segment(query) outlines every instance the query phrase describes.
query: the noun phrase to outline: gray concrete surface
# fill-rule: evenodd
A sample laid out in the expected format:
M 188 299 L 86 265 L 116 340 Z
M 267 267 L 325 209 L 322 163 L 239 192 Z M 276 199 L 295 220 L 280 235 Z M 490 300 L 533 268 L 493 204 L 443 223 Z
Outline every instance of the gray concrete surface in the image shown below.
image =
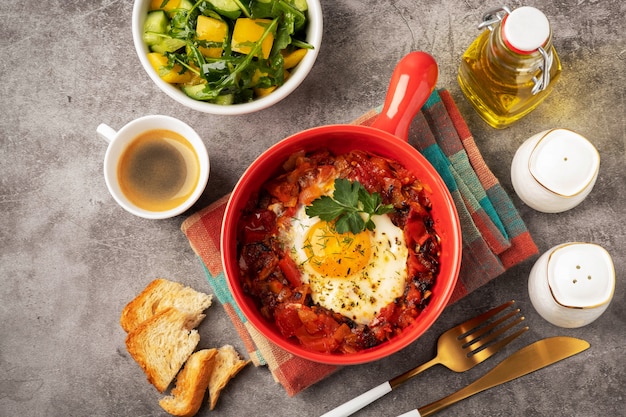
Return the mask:
M 603 316 L 587 327 L 567 330 L 550 325 L 533 310 L 525 287 L 534 258 L 516 267 L 448 309 L 432 329 L 409 348 L 380 362 L 346 368 L 291 399 L 264 368 L 247 367 L 225 391 L 215 412 L 202 408 L 201 416 L 316 416 L 432 356 L 438 334 L 484 308 L 515 298 L 527 317 L 530 332 L 507 349 L 508 354 L 538 338 L 567 334 L 589 340 L 592 348 L 576 357 L 474 397 L 440 413 L 444 416 L 615 416 L 624 415 L 624 387 L 626 383 L 624 286 L 626 225 L 625 124 L 626 44 L 624 40 L 626 4 L 620 0 L 513 1 L 509 6 L 535 5 L 544 11 L 553 24 L 555 43 L 563 64 L 563 76 L 549 99 L 536 111 L 509 129 L 497 131 L 486 126 L 463 98 L 455 79 L 461 54 L 478 33 L 475 27 L 484 10 L 501 4 L 476 0 L 410 1 L 322 0 L 325 19 L 324 39 L 317 64 L 303 85 L 283 102 L 257 114 L 238 117 L 211 116 L 182 108 L 158 90 L 140 67 L 130 34 L 132 0 L 44 2 L 30 1 L 2 2 L 0 32 L 0 144 L 0 416 L 165 416 L 157 403 L 160 397 L 124 349 L 124 333 L 118 323 L 121 308 L 150 281 L 160 275 L 209 292 L 200 265 L 179 229 L 184 216 L 162 221 L 148 221 L 131 216 L 118 207 L 108 193 L 101 173 L 106 144 L 95 135 L 96 126 L 103 121 L 116 128 L 139 116 L 156 113 L 178 117 L 197 129 L 208 147 L 213 167 L 209 184 L 195 211 L 231 190 L 241 173 L 264 149 L 286 136 L 309 127 L 349 121 L 382 102 L 393 65 L 406 53 L 417 48 L 431 53 L 440 64 L 439 87 L 448 88 L 458 103 L 488 164 L 514 199 L 541 251 L 567 241 L 590 241 L 602 245 L 613 255 L 618 279 L 613 302 Z M 589 138 L 601 152 L 601 171 L 593 193 L 578 207 L 562 214 L 543 214 L 526 207 L 514 194 L 508 173 L 515 149 L 530 135 L 552 127 L 567 127 Z M 496 363 L 492 361 L 460 375 L 437 366 L 361 412 L 361 416 L 394 416 L 432 401 L 469 383 Z M 231 343 L 243 352 L 243 346 L 220 305 L 215 305 L 200 328 L 203 347 Z

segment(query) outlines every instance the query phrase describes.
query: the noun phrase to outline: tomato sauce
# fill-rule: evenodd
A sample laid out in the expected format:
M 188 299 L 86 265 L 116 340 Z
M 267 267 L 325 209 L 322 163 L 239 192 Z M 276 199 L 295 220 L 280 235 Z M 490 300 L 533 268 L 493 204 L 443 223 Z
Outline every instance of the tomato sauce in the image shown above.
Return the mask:
M 284 165 L 284 172 L 266 183 L 256 195 L 252 196 L 238 226 L 238 251 L 241 281 L 245 292 L 254 298 L 261 313 L 268 321 L 273 322 L 285 338 L 296 338 L 304 348 L 320 352 L 352 353 L 378 345 L 396 336 L 418 319 L 421 312 L 428 303 L 432 286 L 439 272 L 440 245 L 430 213 L 431 205 L 424 185 L 408 170 L 396 161 L 361 151 L 353 151 L 339 156 L 323 150 L 307 154 L 302 152 L 292 155 Z M 308 205 L 322 194 L 318 184 L 333 178 L 346 178 L 352 181 L 359 181 L 370 193 L 379 192 L 384 204 L 392 204 L 395 210 L 389 214 L 394 225 L 402 229 L 409 252 L 407 263 L 407 278 L 403 295 L 384 307 L 368 325 L 358 324 L 346 317 L 315 304 L 312 300 L 309 286 L 301 281 L 298 267 L 288 254 L 289 249 L 282 247 L 279 238 L 279 230 L 289 227 L 291 218 L 300 204 Z

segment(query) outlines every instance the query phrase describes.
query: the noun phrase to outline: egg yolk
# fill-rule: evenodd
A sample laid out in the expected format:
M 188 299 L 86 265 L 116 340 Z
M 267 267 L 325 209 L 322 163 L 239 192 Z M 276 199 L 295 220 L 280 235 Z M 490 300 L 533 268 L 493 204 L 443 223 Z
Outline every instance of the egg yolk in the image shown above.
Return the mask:
M 346 233 L 341 234 L 336 231 L 334 224 L 323 221 L 319 221 L 308 230 L 304 249 L 311 267 L 320 274 L 324 276 L 347 277 L 364 269 L 370 261 L 372 249 L 368 232 L 364 231 L 358 234 Z

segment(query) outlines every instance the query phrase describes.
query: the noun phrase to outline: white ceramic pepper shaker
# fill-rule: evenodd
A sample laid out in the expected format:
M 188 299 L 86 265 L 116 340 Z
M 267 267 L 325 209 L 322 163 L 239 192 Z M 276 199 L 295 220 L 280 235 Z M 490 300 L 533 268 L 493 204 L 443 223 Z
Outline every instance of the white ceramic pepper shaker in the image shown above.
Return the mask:
M 541 132 L 527 139 L 518 149 L 512 161 L 511 172 L 512 183 L 516 193 L 522 201 L 535 210 L 547 213 L 554 213 L 566 211 L 580 204 L 591 191 L 597 179 L 600 162 L 600 157 L 598 152 L 591 142 L 584 137 L 568 129 L 557 128 Z
M 528 289 L 531 301 L 534 307 L 543 318 L 557 326 L 567 328 L 573 328 L 585 326 L 599 317 L 607 308 L 613 296 L 615 285 L 615 271 L 611 256 L 606 250 L 597 244 L 577 242 L 570 242 L 555 246 L 540 256 L 531 270 L 528 283 Z

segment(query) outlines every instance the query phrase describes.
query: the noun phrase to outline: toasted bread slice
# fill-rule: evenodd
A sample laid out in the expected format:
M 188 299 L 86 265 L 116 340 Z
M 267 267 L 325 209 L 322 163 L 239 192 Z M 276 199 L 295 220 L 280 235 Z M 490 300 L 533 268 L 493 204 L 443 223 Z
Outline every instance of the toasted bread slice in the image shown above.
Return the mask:
M 191 355 L 176 378 L 176 383 L 175 388 L 171 390 L 171 395 L 163 398 L 159 402 L 162 408 L 169 414 L 180 417 L 192 417 L 197 413 L 203 403 L 204 397 L 208 387 L 210 375 L 214 368 L 214 361 L 217 354 L 217 348 L 199 350 Z
M 205 317 L 201 314 L 189 313 L 170 307 L 143 322 L 128 334 L 126 340 L 126 346 L 129 353 L 141 367 L 147 375 L 148 381 L 154 385 L 160 393 L 165 391 L 182 366 L 195 349 L 200 339 L 198 332 L 193 327 Z
M 209 380 L 210 410 L 214 410 L 221 392 L 227 384 L 241 369 L 247 365 L 249 361 L 241 359 L 233 346 L 226 345 L 219 348 L 215 360 L 214 368 Z
M 141 293 L 125 306 L 121 314 L 120 323 L 123 329 L 127 332 L 131 331 L 144 321 L 158 313 L 170 307 L 175 307 L 180 311 L 193 313 L 199 315 L 211 305 L 212 301 L 212 295 L 208 295 L 185 286 L 179 283 L 160 278 L 151 282 Z

